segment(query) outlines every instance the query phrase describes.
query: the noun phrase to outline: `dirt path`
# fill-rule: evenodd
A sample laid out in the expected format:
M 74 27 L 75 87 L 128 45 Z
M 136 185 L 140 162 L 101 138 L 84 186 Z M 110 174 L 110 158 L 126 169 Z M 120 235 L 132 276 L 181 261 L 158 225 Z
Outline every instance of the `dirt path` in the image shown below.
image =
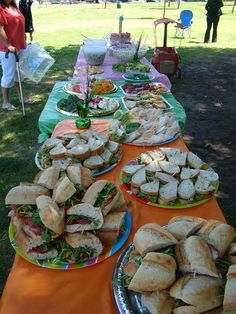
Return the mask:
M 185 108 L 187 116 L 187 123 L 184 136 L 185 143 L 188 145 L 189 149 L 196 153 L 204 160 L 209 162 L 220 175 L 220 187 L 218 195 L 218 201 L 224 213 L 227 220 L 236 228 L 236 70 L 236 57 L 227 58 L 220 56 L 211 60 L 206 60 L 202 63 L 197 62 L 183 68 L 183 77 L 173 82 L 172 92 Z

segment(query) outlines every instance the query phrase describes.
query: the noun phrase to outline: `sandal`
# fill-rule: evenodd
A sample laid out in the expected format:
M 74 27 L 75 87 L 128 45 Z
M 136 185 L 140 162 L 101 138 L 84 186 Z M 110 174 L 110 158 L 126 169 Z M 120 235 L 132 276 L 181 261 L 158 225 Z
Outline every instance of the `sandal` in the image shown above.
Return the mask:
M 26 105 L 30 105 L 34 103 L 34 100 L 29 98 L 25 98 L 27 99 L 24 99 L 24 104 Z M 19 101 L 21 102 L 20 98 Z
M 10 103 L 4 103 L 6 104 L 2 104 L 2 109 L 10 111 L 12 111 L 16 109 L 17 108 Z

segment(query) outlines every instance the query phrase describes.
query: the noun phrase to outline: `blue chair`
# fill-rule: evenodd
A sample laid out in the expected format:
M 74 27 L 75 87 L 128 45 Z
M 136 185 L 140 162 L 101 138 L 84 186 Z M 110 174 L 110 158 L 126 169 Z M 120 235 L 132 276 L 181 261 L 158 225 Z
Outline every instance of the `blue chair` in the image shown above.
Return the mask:
M 184 34 L 187 32 L 190 38 L 191 34 L 191 28 L 193 21 L 192 22 L 193 16 L 193 12 L 190 10 L 184 10 L 180 12 L 180 17 L 177 21 L 176 30 L 175 37 L 184 37 Z

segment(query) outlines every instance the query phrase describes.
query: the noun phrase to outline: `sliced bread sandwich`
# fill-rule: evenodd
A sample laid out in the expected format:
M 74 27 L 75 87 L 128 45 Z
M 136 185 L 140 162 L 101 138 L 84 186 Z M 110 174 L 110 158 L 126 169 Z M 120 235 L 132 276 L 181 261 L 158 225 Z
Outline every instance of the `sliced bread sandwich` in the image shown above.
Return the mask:
M 199 175 L 195 184 L 195 188 L 196 192 L 195 199 L 198 200 L 206 199 L 211 197 L 213 192 L 217 189 L 207 180 L 201 176 Z
M 159 182 L 160 181 L 156 180 L 155 181 L 142 184 L 140 187 L 140 191 L 139 196 L 143 197 L 154 203 L 158 202 L 157 201 L 158 194 L 159 188 Z
M 65 158 L 66 153 L 67 151 L 63 144 L 62 143 L 58 143 L 55 147 L 52 148 L 49 152 L 51 158 L 56 160 L 57 159 L 61 159 Z
M 159 192 L 158 203 L 164 205 L 169 205 L 174 204 L 177 198 L 177 183 L 175 182 L 171 182 L 166 184 L 159 189 Z
M 190 167 L 193 168 L 198 169 L 202 168 L 202 167 L 204 163 L 197 155 L 191 152 L 188 152 L 187 158 L 187 162 Z
M 162 170 L 166 173 L 174 176 L 178 174 L 180 171 L 180 170 L 179 166 L 176 165 L 170 162 L 163 160 L 165 161 L 160 161 L 159 164 Z
M 211 184 L 215 184 L 219 182 L 219 178 L 218 174 L 214 171 L 209 169 L 210 170 L 200 170 L 200 176 L 205 179 L 209 181 Z
M 193 182 L 189 179 L 185 180 L 184 180 L 179 184 L 177 194 L 178 192 L 178 199 L 179 203 L 183 204 L 187 204 L 193 202 L 195 193 L 195 188 Z
M 103 167 L 104 163 L 104 161 L 101 156 L 97 155 L 93 155 L 95 156 L 91 156 L 84 160 L 83 165 L 85 167 L 91 169 L 99 169 Z
M 195 178 L 197 177 L 199 173 L 199 169 L 195 169 L 187 168 L 183 167 L 181 170 L 180 177 L 181 180 L 183 180 Z
M 67 150 L 66 155 L 75 158 L 84 159 L 90 156 L 90 150 L 89 145 L 85 144 L 80 144 L 75 146 L 74 146 L 70 149 Z

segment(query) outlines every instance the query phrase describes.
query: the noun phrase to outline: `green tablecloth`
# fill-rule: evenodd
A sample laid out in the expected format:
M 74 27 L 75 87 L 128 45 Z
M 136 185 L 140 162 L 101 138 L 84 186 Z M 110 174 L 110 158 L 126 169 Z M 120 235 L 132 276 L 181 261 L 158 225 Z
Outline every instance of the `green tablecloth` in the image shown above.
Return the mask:
M 49 138 L 55 127 L 60 121 L 67 119 L 77 119 L 73 116 L 66 116 L 56 111 L 56 105 L 59 100 L 63 98 L 67 98 L 69 95 L 68 93 L 64 92 L 63 87 L 67 81 L 58 81 L 54 86 L 51 92 L 44 108 L 39 118 L 38 124 L 40 132 L 38 139 L 38 143 L 42 143 L 48 138 Z M 163 94 L 166 99 L 173 107 L 172 111 L 176 120 L 178 121 L 182 131 L 185 126 L 186 116 L 185 111 L 181 104 L 173 97 L 171 92 Z M 124 97 L 123 92 L 118 88 L 117 92 L 113 94 L 108 95 L 108 97 L 116 98 L 120 101 L 121 110 L 126 110 L 123 105 L 121 98 Z M 117 81 L 114 83 L 118 86 L 122 85 L 125 82 L 121 81 Z M 110 116 L 101 117 L 101 119 L 111 119 L 113 115 L 108 115 Z M 93 119 L 99 119 L 98 117 Z

